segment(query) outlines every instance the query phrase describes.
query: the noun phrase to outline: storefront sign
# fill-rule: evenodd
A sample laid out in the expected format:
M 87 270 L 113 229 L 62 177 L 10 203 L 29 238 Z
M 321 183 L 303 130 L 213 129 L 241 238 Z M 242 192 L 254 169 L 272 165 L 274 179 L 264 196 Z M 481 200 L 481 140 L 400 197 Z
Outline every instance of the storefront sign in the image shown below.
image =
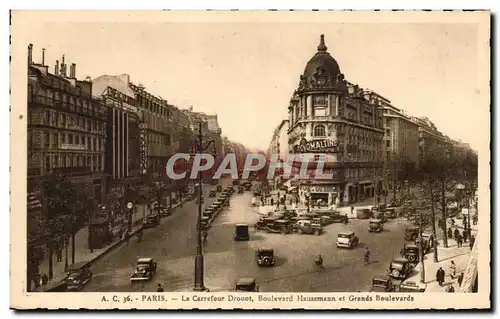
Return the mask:
M 311 186 L 309 192 L 312 193 L 329 193 L 334 191 L 335 189 L 335 187 L 329 186 L 319 185 L 315 185 L 317 186 Z
M 294 146 L 294 153 L 312 153 L 316 152 L 329 153 L 334 153 L 339 152 L 339 146 L 337 142 L 333 140 L 329 139 L 325 139 L 306 141 L 305 139 L 301 139 L 300 144 Z

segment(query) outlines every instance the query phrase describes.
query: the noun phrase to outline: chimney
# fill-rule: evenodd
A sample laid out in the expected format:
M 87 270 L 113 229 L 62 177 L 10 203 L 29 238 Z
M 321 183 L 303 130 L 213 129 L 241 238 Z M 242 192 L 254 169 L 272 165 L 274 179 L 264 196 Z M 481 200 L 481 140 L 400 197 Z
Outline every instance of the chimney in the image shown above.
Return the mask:
M 56 60 L 55 68 L 54 69 L 54 73 L 55 75 L 59 75 L 59 60 Z
M 42 59 L 41 64 L 44 65 L 46 64 L 44 64 L 45 58 L 45 48 L 42 48 Z
M 59 75 L 66 76 L 66 70 L 65 57 L 63 53 L 61 63 L 61 74 Z
M 33 63 L 32 58 L 32 54 L 33 46 L 34 45 L 30 44 L 28 46 L 28 65 L 31 65 Z
M 76 64 L 74 63 L 72 63 L 70 67 L 70 78 L 76 78 L 75 74 L 76 70 Z

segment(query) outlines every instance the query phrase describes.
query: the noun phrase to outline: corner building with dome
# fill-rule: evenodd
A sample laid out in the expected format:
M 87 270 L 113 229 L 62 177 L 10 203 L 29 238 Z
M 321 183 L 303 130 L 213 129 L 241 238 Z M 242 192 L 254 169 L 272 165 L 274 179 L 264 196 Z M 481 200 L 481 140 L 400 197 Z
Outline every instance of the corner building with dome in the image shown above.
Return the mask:
M 333 174 L 333 178 L 328 180 L 313 178 L 292 180 L 292 185 L 297 186 L 300 201 L 305 204 L 308 198 L 315 204 L 320 198 L 323 204 L 349 205 L 349 203 L 362 201 L 373 197 L 382 192 L 383 166 L 383 117 L 380 102 L 383 98 L 370 90 L 363 89 L 347 81 L 341 72 L 338 62 L 328 53 L 323 34 L 321 36 L 317 51 L 307 64 L 298 86 L 290 100 L 289 111 L 288 149 L 290 153 L 303 154 L 312 159 L 308 167 L 308 176 L 313 176 L 321 153 L 325 160 L 323 172 L 327 174 Z M 300 168 L 302 162 L 295 160 L 294 165 L 294 173 Z

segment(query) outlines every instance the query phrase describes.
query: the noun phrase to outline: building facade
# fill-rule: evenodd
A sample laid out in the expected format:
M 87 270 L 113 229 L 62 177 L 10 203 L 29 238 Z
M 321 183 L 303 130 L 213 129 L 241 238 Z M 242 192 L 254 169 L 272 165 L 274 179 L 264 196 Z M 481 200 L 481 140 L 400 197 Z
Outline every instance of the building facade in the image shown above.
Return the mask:
M 309 60 L 301 77 L 299 85 L 290 102 L 288 140 L 290 152 L 305 154 L 318 161 L 320 153 L 325 155 L 324 173 L 333 174 L 333 178 L 329 180 L 310 179 L 298 182 L 300 201 L 321 199 L 324 204 L 345 204 L 373 196 L 375 192 L 375 185 L 380 186 L 383 165 L 381 147 L 383 135 L 382 116 L 379 106 L 374 99 L 367 100 L 362 89 L 346 81 L 337 62 L 328 52 L 322 35 L 315 55 Z M 313 175 L 315 169 L 313 164 L 308 175 Z
M 43 176 L 54 174 L 61 175 L 76 185 L 88 198 L 100 203 L 104 193 L 104 167 L 106 124 L 106 109 L 103 101 L 92 96 L 92 81 L 76 79 L 76 64 L 71 64 L 68 74 L 64 54 L 61 60 L 61 65 L 57 60 L 53 73 L 49 72 L 49 67 L 44 64 L 44 57 L 41 63 L 33 63 L 32 58 L 32 44 L 28 50 L 28 142 L 28 192 L 33 200 L 33 195 L 39 194 Z
M 406 115 L 404 111 L 393 106 L 390 101 L 378 95 L 375 96 L 380 99 L 383 115 L 384 135 L 383 148 L 385 168 L 385 189 L 390 190 L 394 188 L 397 182 L 402 182 L 407 179 L 412 178 L 408 175 L 417 170 L 419 165 L 419 134 L 418 125 L 414 122 L 410 116 Z
M 269 157 L 273 154 L 278 154 L 279 159 L 286 160 L 287 155 L 289 154 L 288 145 L 288 140 L 289 120 L 283 120 L 276 128 L 273 133 L 269 147 L 267 152 Z
M 413 117 L 412 120 L 418 125 L 419 139 L 419 161 L 421 162 L 428 158 L 444 152 L 450 151 L 452 146 L 452 142 L 450 138 L 444 135 L 437 128 L 427 117 Z

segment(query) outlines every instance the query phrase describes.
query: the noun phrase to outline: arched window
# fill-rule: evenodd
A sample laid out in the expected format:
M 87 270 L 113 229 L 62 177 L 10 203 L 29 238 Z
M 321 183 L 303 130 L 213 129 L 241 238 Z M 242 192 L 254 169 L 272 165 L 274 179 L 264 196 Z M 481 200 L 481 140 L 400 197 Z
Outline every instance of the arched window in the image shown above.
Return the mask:
M 315 125 L 314 132 L 314 136 L 319 136 L 324 137 L 326 135 L 325 130 L 325 126 L 323 125 L 317 125 L 316 127 Z

